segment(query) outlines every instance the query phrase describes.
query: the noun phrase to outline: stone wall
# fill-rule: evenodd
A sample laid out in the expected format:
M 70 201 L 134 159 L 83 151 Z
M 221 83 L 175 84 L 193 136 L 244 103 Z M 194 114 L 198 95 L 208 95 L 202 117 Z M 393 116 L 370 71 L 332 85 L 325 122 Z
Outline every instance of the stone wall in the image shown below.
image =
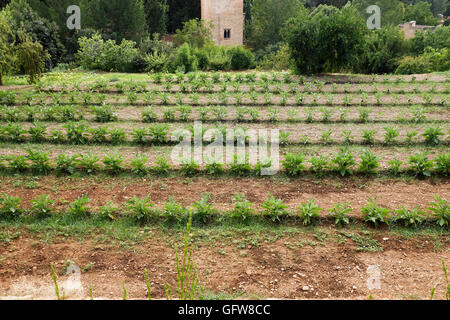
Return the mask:
M 202 20 L 212 21 L 214 25 L 213 34 L 213 38 L 216 44 L 228 46 L 235 45 L 239 45 L 243 44 L 244 15 L 243 12 L 243 0 L 201 0 L 201 8 Z M 230 39 L 225 39 L 225 30 L 230 30 Z

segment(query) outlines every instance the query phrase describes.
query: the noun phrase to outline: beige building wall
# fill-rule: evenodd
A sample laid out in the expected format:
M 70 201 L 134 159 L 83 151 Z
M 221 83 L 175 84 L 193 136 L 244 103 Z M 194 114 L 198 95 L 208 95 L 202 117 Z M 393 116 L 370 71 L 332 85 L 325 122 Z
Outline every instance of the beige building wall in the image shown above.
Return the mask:
M 243 0 L 201 0 L 201 18 L 206 21 L 210 21 L 214 24 L 213 35 L 213 40 L 219 45 L 224 45 L 228 47 L 234 45 L 239 45 L 243 44 L 244 15 L 243 12 Z M 226 30 L 229 30 L 230 39 L 226 39 Z

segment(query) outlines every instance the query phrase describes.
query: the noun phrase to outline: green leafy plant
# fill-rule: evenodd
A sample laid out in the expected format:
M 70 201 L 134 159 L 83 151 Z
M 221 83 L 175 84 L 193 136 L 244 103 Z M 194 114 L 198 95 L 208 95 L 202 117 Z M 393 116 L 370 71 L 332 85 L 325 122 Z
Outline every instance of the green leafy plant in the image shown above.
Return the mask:
M 450 153 L 444 153 L 439 155 L 438 155 L 436 159 L 434 160 L 436 164 L 435 171 L 436 169 L 436 172 L 441 174 L 445 176 L 448 176 L 450 172 Z
M 306 203 L 302 203 L 299 208 L 298 206 L 300 220 L 302 221 L 303 225 L 309 225 L 315 222 L 320 218 L 320 214 L 319 213 L 324 209 L 322 208 L 321 208 L 315 204 L 315 199 L 311 199 Z
M 362 211 L 363 220 L 368 223 L 372 223 L 377 228 L 380 223 L 389 224 L 389 218 L 390 218 L 389 214 L 390 210 L 382 207 L 377 204 L 377 198 L 373 199 L 369 199 L 369 201 L 366 205 L 366 206 L 361 209 Z
M 146 165 L 148 159 L 149 158 L 141 154 L 136 154 L 135 158 L 131 160 L 130 165 L 131 163 L 131 169 L 132 173 L 136 175 L 143 176 L 147 175 L 149 171 L 149 169 Z
M 286 172 L 286 174 L 293 177 L 294 176 L 298 176 L 305 168 L 304 162 L 305 158 L 303 154 L 300 153 L 296 154 L 290 153 L 285 154 L 285 159 L 281 162 L 283 167 Z
M 35 173 L 40 174 L 48 174 L 51 169 L 51 167 L 49 155 L 50 153 L 43 152 L 31 150 L 32 149 L 28 149 L 26 158 L 31 161 L 31 168 Z
M 113 174 L 118 174 L 123 170 L 123 166 L 124 158 L 122 155 L 116 154 L 107 154 L 102 160 L 106 170 L 107 170 Z
M 330 211 L 329 215 L 333 218 L 336 225 L 345 226 L 343 225 L 348 225 L 350 222 L 350 218 L 348 215 L 352 210 L 348 202 L 343 204 L 339 203 L 335 204 L 333 208 L 327 210 Z
M 407 227 L 411 226 L 416 227 L 423 222 L 423 218 L 424 212 L 420 210 L 417 208 L 409 209 L 405 207 L 402 207 L 402 208 L 394 211 L 396 215 L 394 216 L 394 220 L 397 221 L 403 222 L 406 228 Z
M 194 209 L 192 217 L 197 221 L 203 223 L 203 224 L 207 223 L 210 218 L 215 212 L 213 208 L 213 203 L 211 203 L 211 195 L 208 193 L 202 193 L 201 195 L 201 199 L 193 204 Z
M 233 218 L 243 222 L 246 221 L 254 214 L 253 203 L 247 200 L 246 196 L 242 193 L 243 194 L 237 194 L 233 195 L 233 199 L 234 207 L 231 213 L 231 215 Z
M 422 135 L 425 139 L 425 143 L 427 144 L 434 145 L 438 145 L 440 142 L 439 136 L 444 135 L 441 128 L 439 127 L 434 128 L 430 127 L 429 129 L 428 127 Z
M 71 175 L 75 173 L 76 167 L 77 162 L 78 164 L 78 158 L 81 156 L 77 154 L 74 155 L 60 154 L 59 154 L 56 160 L 56 171 L 62 174 L 69 174 Z
M 350 151 L 343 149 L 341 149 L 339 153 L 334 156 L 335 157 L 331 159 L 331 162 L 335 164 L 334 171 L 338 172 L 343 178 L 345 175 L 352 174 L 353 172 L 351 168 L 353 165 L 357 165 L 353 155 Z
M 86 206 L 91 200 L 92 199 L 88 198 L 87 194 L 83 194 L 82 196 L 74 200 L 70 205 L 68 209 L 68 213 L 74 217 L 77 218 L 85 218 L 91 214 L 91 212 L 90 208 Z
M 427 177 L 431 176 L 431 171 L 434 166 L 434 165 L 433 161 L 427 159 L 427 153 L 421 153 L 423 154 L 419 154 L 411 155 L 409 158 L 410 169 L 416 176 L 421 177 Z
M 22 199 L 14 196 L 7 195 L 6 193 L 2 193 L 0 199 L 0 218 L 14 218 L 20 215 L 23 211 L 20 207 L 20 205 L 22 201 Z
M 279 221 L 283 216 L 288 215 L 287 207 L 288 206 L 284 204 L 282 199 L 276 199 L 270 192 L 269 194 L 269 198 L 265 200 L 263 204 L 262 205 L 263 211 L 263 215 L 264 215 L 270 218 L 272 222 Z
M 153 210 L 154 205 L 151 201 L 150 196 L 146 196 L 146 197 L 141 199 L 135 196 L 130 200 L 128 202 L 128 209 L 131 217 L 135 220 L 140 224 L 149 222 L 155 211 Z
M 171 166 L 167 157 L 163 156 L 158 156 L 157 155 L 155 163 L 157 165 L 153 167 L 152 170 L 156 173 L 160 175 L 165 175 L 169 173 L 171 168 Z
M 448 226 L 450 221 L 450 207 L 448 204 L 447 200 L 441 199 L 440 197 L 436 196 L 435 197 L 435 202 L 430 203 L 428 209 L 432 212 L 437 224 L 442 227 L 444 226 Z
M 49 195 L 43 194 L 45 195 L 39 195 L 35 197 L 35 198 L 31 200 L 31 212 L 38 218 L 45 218 L 49 217 L 52 213 L 53 210 L 52 205 L 54 204 L 54 200 L 51 200 Z
M 377 171 L 378 166 L 379 168 L 379 162 L 380 158 L 375 156 L 372 151 L 366 149 L 361 156 L 360 167 L 359 165 L 358 172 L 365 174 L 375 174 Z

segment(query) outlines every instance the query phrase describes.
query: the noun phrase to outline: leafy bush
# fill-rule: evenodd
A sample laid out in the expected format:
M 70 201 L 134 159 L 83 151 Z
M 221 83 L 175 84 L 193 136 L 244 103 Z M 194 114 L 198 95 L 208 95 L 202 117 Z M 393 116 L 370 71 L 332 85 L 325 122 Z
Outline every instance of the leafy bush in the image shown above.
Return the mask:
M 234 46 L 229 49 L 228 52 L 230 56 L 230 61 L 231 69 L 234 70 L 244 70 L 253 68 L 255 63 L 253 53 L 247 50 L 242 46 Z
M 365 39 L 364 51 L 359 58 L 358 64 L 355 67 L 355 71 L 371 74 L 378 73 L 391 73 L 395 71 L 398 65 L 398 59 L 408 53 L 409 49 L 409 43 L 407 39 L 405 39 L 403 32 L 396 26 L 392 26 L 373 31 L 367 33 Z
M 180 173 L 186 176 L 192 176 L 196 174 L 200 166 L 199 165 L 194 159 L 189 158 L 187 159 L 181 159 Z
M 90 154 L 92 153 L 82 154 L 81 156 L 77 161 L 77 167 L 82 171 L 89 174 L 93 173 L 99 169 L 99 165 L 98 162 L 100 158 L 96 155 Z
M 282 199 L 276 199 L 270 192 L 269 194 L 269 198 L 265 200 L 263 204 L 262 205 L 263 211 L 263 215 L 267 216 L 268 217 L 273 221 L 271 222 L 280 221 L 280 218 L 288 214 L 287 207 L 288 209 L 287 205 L 284 204 Z
M 197 71 L 198 66 L 198 62 L 197 58 L 193 52 L 193 51 L 188 43 L 184 43 L 178 50 L 177 52 L 176 61 L 176 65 L 178 69 L 178 71 L 181 71 L 186 73 L 190 72 Z
M 316 221 L 320 218 L 319 212 L 324 209 L 322 208 L 321 208 L 314 203 L 316 199 L 311 199 L 306 203 L 302 203 L 300 207 L 296 208 L 299 210 L 299 216 L 302 221 L 303 225 L 309 225 Z
M 119 209 L 113 202 L 109 201 L 105 204 L 106 205 L 101 206 L 97 215 L 98 218 L 102 220 L 107 220 L 111 221 L 115 219 L 115 217 L 118 213 Z
M 328 162 L 329 157 L 321 155 L 321 156 L 316 157 L 312 157 L 309 161 L 311 164 L 311 168 L 309 169 L 317 175 L 315 176 L 321 177 L 324 175 L 324 171 L 328 168 L 329 164 L 329 160 Z
M 99 34 L 95 34 L 91 38 L 83 37 L 79 38 L 78 42 L 79 46 L 79 49 L 75 56 L 79 64 L 84 68 L 90 70 L 94 70 L 98 69 L 104 71 L 132 72 L 133 67 L 132 62 L 138 53 L 135 42 L 124 39 L 119 45 L 113 40 L 108 40 L 105 42 Z
M 171 166 L 167 157 L 161 156 L 157 156 L 155 161 L 156 165 L 153 169 L 154 172 L 160 175 L 165 175 L 169 173 Z
M 51 57 L 47 50 L 44 49 L 41 43 L 33 41 L 30 36 L 25 34 L 22 30 L 19 30 L 19 37 L 21 41 L 17 48 L 18 65 L 23 69 L 25 73 L 28 77 L 28 84 L 34 84 L 38 80 L 45 69 L 45 62 L 51 59 Z
M 101 106 L 97 106 L 92 108 L 92 112 L 94 113 L 96 122 L 104 123 L 117 121 L 118 118 L 112 106 L 108 105 L 103 105 Z
M 212 22 L 208 22 L 203 20 L 196 19 L 192 19 L 183 23 L 183 27 L 181 30 L 179 29 L 176 30 L 176 34 L 174 37 L 174 43 L 179 46 L 180 46 L 186 43 L 193 48 L 202 48 L 207 45 L 212 43 L 212 34 L 213 26 Z
M 149 134 L 153 142 L 161 144 L 166 142 L 167 141 L 167 137 L 169 130 L 169 126 L 165 124 L 156 124 L 149 127 Z
M 291 50 L 291 54 L 295 62 L 295 68 L 297 73 L 316 73 L 337 70 L 350 64 L 356 61 L 360 49 L 363 45 L 364 41 L 365 23 L 354 7 L 346 6 L 340 9 L 330 6 L 320 5 L 310 13 L 304 8 L 301 10 L 296 18 L 290 20 L 286 23 L 282 33 L 288 43 Z M 338 32 L 339 37 L 335 37 Z
M 427 128 L 425 131 L 422 135 L 425 139 L 425 143 L 431 145 L 438 145 L 440 142 L 439 136 L 444 135 L 444 134 L 439 126 L 434 128 L 433 127 Z
M 28 149 L 26 158 L 31 161 L 31 168 L 35 173 L 42 174 L 47 174 L 51 169 L 50 160 L 49 155 L 50 153 L 41 152 Z
M 146 164 L 148 160 L 148 158 L 141 154 L 136 154 L 135 158 L 131 160 L 130 165 L 131 163 L 131 169 L 132 173 L 137 175 L 144 176 L 148 174 L 149 170 Z
M 437 49 L 427 48 L 423 54 L 419 56 L 415 57 L 406 56 L 399 61 L 399 65 L 395 72 L 397 74 L 412 74 L 427 73 L 439 71 L 446 71 L 450 69 L 450 49 L 446 48 L 441 49 Z
M 389 214 L 390 210 L 389 209 L 378 206 L 376 199 L 369 199 L 369 200 L 368 204 L 364 207 L 362 209 L 362 214 L 364 221 L 368 223 L 372 223 L 376 228 L 380 222 L 381 223 L 389 224 Z
M 73 155 L 59 154 L 56 160 L 56 168 L 57 172 L 64 174 L 69 174 L 71 175 L 75 173 L 77 161 L 79 157 L 77 154 Z
M 288 44 L 284 43 L 278 50 L 272 53 L 263 56 L 262 60 L 259 61 L 256 68 L 259 70 L 267 70 L 280 71 L 289 70 L 293 67 L 294 63 L 290 55 L 289 48 Z

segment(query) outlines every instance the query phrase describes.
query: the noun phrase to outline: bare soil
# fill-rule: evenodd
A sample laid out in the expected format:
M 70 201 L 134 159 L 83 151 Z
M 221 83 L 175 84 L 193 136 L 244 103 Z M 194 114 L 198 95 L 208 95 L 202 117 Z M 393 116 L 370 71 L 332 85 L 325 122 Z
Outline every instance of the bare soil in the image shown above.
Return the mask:
M 194 260 L 198 267 L 201 285 L 215 293 L 224 292 L 231 294 L 241 293 L 243 298 L 312 299 L 367 299 L 371 291 L 374 299 L 428 299 L 432 288 L 436 287 L 435 299 L 445 299 L 445 282 L 440 260 L 450 263 L 449 243 L 437 253 L 428 239 L 406 240 L 390 236 L 379 239 L 383 248 L 382 253 L 356 252 L 354 243 L 349 240 L 339 244 L 332 240 L 313 246 L 286 246 L 300 239 L 285 237 L 272 243 L 242 248 L 224 244 L 201 245 L 195 249 Z M 39 242 L 24 234 L 17 239 L 0 247 L 2 262 L 0 266 L 0 296 L 4 299 L 54 299 L 55 295 L 49 267 L 52 262 L 60 273 L 69 259 L 84 270 L 79 277 L 59 275 L 60 291 L 65 290 L 67 299 L 89 299 L 89 285 L 93 285 L 93 298 L 122 299 L 122 280 L 127 290 L 129 299 L 145 299 L 147 293 L 142 270 L 148 269 L 153 298 L 164 298 L 164 285 L 168 283 L 174 288 L 176 281 L 175 253 L 173 249 L 156 237 L 151 237 L 145 243 L 128 250 L 109 244 L 98 244 L 87 241 L 81 242 L 64 239 L 50 243 Z M 368 281 L 374 276 L 371 267 L 380 271 L 380 288 L 369 290 Z

